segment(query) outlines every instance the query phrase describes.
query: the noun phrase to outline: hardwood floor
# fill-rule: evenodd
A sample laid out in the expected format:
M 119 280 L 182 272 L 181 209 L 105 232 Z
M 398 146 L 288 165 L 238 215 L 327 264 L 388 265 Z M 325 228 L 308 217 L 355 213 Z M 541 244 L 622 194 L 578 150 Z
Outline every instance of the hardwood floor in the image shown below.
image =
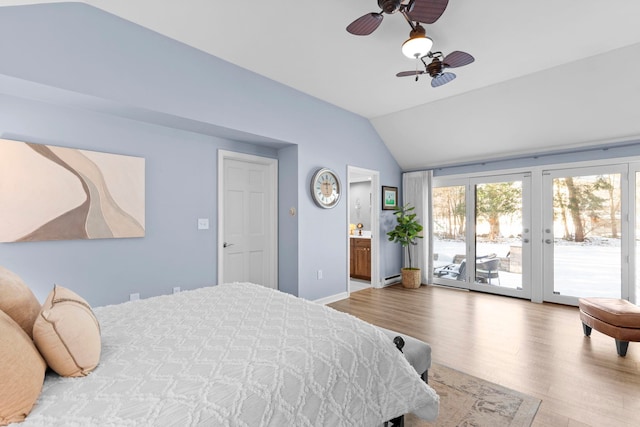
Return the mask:
M 590 338 L 584 337 L 577 308 L 547 303 L 539 304 L 519 299 L 425 285 L 417 289 L 406 289 L 396 285 L 382 289 L 371 288 L 352 293 L 350 298 L 330 304 L 335 309 L 349 313 L 373 324 L 414 336 L 431 344 L 434 361 L 467 373 L 540 398 L 542 402 L 533 424 L 539 427 L 576 426 L 640 426 L 640 343 L 630 343 L 626 358 L 617 356 L 614 340 L 594 330 Z

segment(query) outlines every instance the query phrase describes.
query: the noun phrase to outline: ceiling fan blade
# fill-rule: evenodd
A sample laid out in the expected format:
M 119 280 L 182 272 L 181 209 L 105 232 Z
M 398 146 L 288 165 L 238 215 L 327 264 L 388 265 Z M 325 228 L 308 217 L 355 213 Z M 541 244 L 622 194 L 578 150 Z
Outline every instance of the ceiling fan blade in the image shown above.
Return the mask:
M 409 18 L 413 21 L 417 21 L 422 23 L 431 24 L 437 21 L 444 12 L 448 4 L 448 0 L 415 0 L 408 14 Z
M 411 71 L 406 71 L 400 72 L 395 75 L 398 77 L 403 77 L 420 75 L 425 73 L 425 71 L 419 70 L 415 70 Z
M 380 13 L 369 13 L 355 20 L 347 26 L 346 30 L 350 33 L 354 35 L 369 35 L 378 28 L 383 19 L 383 15 Z
M 455 79 L 456 77 L 455 73 L 446 72 L 432 79 L 431 84 L 431 86 L 435 88 L 436 87 L 443 85 Z
M 447 55 L 443 60 L 443 62 L 445 67 L 454 68 L 459 67 L 470 64 L 475 60 L 473 56 L 465 52 L 459 51 L 454 51 Z

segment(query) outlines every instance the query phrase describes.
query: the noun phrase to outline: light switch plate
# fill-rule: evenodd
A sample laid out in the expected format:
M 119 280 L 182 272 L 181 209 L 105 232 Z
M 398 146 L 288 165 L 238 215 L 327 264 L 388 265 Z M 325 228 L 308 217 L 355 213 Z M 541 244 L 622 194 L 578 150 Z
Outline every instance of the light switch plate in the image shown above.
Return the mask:
M 209 219 L 207 218 L 199 218 L 198 221 L 198 229 L 200 230 L 204 230 L 209 229 Z

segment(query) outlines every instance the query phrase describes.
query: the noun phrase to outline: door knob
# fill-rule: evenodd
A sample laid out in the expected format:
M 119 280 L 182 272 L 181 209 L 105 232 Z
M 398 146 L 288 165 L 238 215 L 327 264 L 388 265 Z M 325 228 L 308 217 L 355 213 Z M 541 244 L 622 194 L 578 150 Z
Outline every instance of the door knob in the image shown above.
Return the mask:
M 547 239 L 546 238 L 545 243 L 550 244 L 552 243 L 552 240 L 551 239 Z
M 529 243 L 529 239 L 527 238 L 526 238 L 522 241 L 525 243 Z

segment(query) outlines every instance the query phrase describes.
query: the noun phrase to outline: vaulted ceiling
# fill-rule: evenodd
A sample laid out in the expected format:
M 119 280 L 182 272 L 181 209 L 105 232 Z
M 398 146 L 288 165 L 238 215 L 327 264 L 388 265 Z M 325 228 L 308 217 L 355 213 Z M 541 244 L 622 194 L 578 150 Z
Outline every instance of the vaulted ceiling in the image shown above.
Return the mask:
M 433 89 L 428 78 L 396 78 L 396 72 L 415 69 L 416 63 L 400 54 L 400 45 L 408 38 L 410 27 L 400 14 L 386 15 L 380 27 L 371 36 L 352 36 L 344 28 L 363 14 L 380 10 L 375 0 L 338 0 L 275 2 L 263 0 L 227 1 L 86 0 L 87 3 L 369 119 L 402 168 L 407 170 L 454 164 L 637 139 L 640 135 L 640 122 L 636 113 L 640 90 L 640 3 L 636 0 L 580 0 L 521 2 L 498 0 L 451 0 L 440 20 L 424 27 L 434 42 L 433 50 L 448 53 L 458 49 L 474 55 L 475 63 L 454 70 L 458 79 Z M 28 4 L 41 2 L 0 0 L 0 6 Z

